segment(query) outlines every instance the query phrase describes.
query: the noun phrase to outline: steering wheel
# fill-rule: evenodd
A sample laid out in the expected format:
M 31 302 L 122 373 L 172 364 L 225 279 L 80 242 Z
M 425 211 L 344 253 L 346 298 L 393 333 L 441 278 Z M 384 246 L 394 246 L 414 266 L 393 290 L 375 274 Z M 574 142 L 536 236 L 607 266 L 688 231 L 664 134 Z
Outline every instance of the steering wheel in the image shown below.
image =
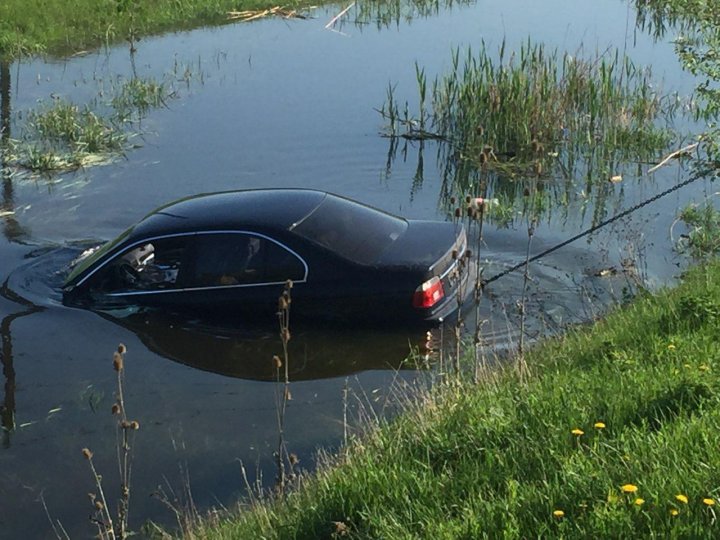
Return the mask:
M 134 285 L 139 281 L 140 277 L 139 273 L 131 264 L 127 263 L 122 263 L 118 268 L 118 274 L 120 278 L 124 283 Z

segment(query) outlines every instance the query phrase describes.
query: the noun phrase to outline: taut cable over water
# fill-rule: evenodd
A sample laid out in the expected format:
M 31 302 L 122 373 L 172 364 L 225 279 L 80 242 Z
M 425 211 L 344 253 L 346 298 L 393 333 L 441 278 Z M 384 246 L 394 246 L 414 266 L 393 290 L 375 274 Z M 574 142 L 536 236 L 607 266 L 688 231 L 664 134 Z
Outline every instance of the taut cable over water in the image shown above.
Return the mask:
M 683 181 L 651 197 L 646 199 L 635 205 L 569 238 L 564 241 L 549 248 L 531 257 L 526 261 L 521 262 L 494 275 L 481 281 L 479 286 L 484 287 L 490 283 L 495 281 L 549 254 L 556 251 L 565 246 L 629 215 L 642 208 L 704 177 L 702 174 L 698 173 Z M 697 144 L 684 148 L 683 151 L 688 151 L 698 146 Z M 673 155 L 679 155 L 676 151 Z

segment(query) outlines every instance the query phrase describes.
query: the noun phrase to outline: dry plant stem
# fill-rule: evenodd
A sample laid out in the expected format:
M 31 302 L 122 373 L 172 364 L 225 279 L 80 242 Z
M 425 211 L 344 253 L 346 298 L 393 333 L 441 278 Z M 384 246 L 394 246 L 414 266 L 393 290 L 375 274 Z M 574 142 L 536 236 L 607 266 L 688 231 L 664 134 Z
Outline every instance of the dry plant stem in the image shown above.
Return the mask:
M 526 306 L 527 290 L 530 276 L 529 271 L 530 254 L 531 246 L 535 228 L 535 222 L 534 219 L 528 224 L 528 239 L 526 253 L 525 269 L 523 279 L 523 288 L 520 307 L 521 313 L 520 331 L 518 351 L 518 367 L 523 374 L 525 370 L 525 361 L 524 354 L 525 350 L 524 345 L 525 332 L 526 312 Z
M 476 268 L 476 273 L 474 287 L 475 317 L 475 329 L 473 341 L 474 353 L 474 383 L 478 385 L 480 378 L 480 370 L 485 370 L 484 359 L 481 349 L 482 345 L 481 328 L 480 305 L 483 291 L 482 286 L 482 271 L 480 263 L 480 255 L 483 241 L 484 209 L 484 205 L 480 205 L 478 210 L 479 216 L 477 220 L 478 224 L 478 231 L 477 244 L 475 252 Z M 487 184 L 483 179 L 480 194 L 484 201 L 487 199 Z M 481 356 L 483 361 L 481 366 Z
M 123 379 L 124 369 L 117 370 L 118 398 L 118 402 L 121 414 L 121 419 L 118 425 L 121 433 L 121 441 L 119 441 L 117 446 L 121 496 L 118 502 L 118 538 L 123 539 L 127 536 L 128 511 L 129 507 L 130 485 L 131 457 L 129 439 L 129 424 L 125 410 L 123 386 Z
M 345 379 L 343 391 L 343 443 L 344 451 L 347 456 L 348 442 L 348 423 L 347 419 L 348 399 L 348 389 L 349 379 L 347 376 Z
M 102 478 L 97 472 L 92 459 L 91 455 L 87 457 L 102 504 L 102 508 L 100 511 L 100 520 L 96 520 L 96 524 L 101 538 L 110 540 L 114 540 L 116 538 L 114 530 L 112 518 L 110 514 L 109 509 L 102 485 Z
M 292 281 L 288 280 L 279 301 L 278 318 L 280 330 L 280 334 L 283 350 L 284 384 L 282 395 L 278 396 L 276 391 L 277 408 L 278 440 L 276 455 L 276 463 L 278 470 L 276 486 L 280 493 L 284 494 L 286 479 L 285 467 L 287 451 L 284 436 L 284 427 L 287 404 L 290 399 L 289 360 L 288 346 L 290 338 L 290 333 L 289 329 Z M 276 362 L 278 384 L 280 380 L 280 374 L 278 362 Z M 289 464 L 292 472 L 292 462 L 288 459 Z
M 46 517 L 47 517 L 52 529 L 55 536 L 58 540 L 71 540 L 67 532 L 62 525 L 62 524 L 58 519 L 57 527 L 50 514 L 46 502 L 44 498 L 44 495 L 41 491 L 39 498 L 43 507 Z M 58 526 L 63 535 L 61 536 L 58 530 Z
M 671 160 L 675 158 L 679 157 L 697 148 L 700 143 L 693 143 L 682 148 L 669 154 L 658 163 L 647 171 L 647 174 L 651 174 L 653 173 L 665 165 Z
M 350 10 L 355 4 L 355 2 L 351 2 L 348 6 L 341 11 L 328 22 L 325 27 L 327 29 L 331 28 L 334 24 Z

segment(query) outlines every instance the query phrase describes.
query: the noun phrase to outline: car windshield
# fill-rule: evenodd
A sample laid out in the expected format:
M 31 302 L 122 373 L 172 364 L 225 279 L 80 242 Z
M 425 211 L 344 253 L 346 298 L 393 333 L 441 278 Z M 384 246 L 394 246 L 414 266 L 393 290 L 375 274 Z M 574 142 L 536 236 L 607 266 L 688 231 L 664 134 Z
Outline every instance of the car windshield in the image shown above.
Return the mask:
M 71 263 L 71 271 L 65 282 L 68 283 L 83 272 L 128 237 L 133 228 L 129 228 L 114 240 L 105 243 L 98 247 L 87 250 Z
M 298 224 L 290 228 L 294 233 L 331 250 L 341 256 L 356 263 L 367 265 L 376 262 L 382 254 L 407 228 L 407 221 L 381 211 L 341 198 L 328 195 L 322 203 L 308 216 Z

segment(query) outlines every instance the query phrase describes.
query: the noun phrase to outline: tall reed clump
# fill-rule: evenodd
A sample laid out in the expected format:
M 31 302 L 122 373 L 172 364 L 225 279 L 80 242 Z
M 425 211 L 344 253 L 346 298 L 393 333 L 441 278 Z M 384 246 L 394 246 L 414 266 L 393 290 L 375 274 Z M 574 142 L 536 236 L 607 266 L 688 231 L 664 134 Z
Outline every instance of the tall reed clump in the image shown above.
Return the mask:
M 117 386 L 116 399 L 111 408 L 112 414 L 117 417 L 117 454 L 120 486 L 117 501 L 117 510 L 113 520 L 113 511 L 110 509 L 103 485 L 103 478 L 96 469 L 93 460 L 93 452 L 87 448 L 82 449 L 82 454 L 88 462 L 93 476 L 96 492 L 89 495 L 93 510 L 91 520 L 97 528 L 99 538 L 106 540 L 124 540 L 131 534 L 128 528 L 129 505 L 131 492 L 132 452 L 132 444 L 135 432 L 139 429 L 138 421 L 129 419 L 126 413 L 124 391 L 124 361 L 127 348 L 121 343 L 113 355 L 113 368 L 117 375 Z
M 622 162 L 650 162 L 668 148 L 674 134 L 668 126 L 678 106 L 677 100 L 661 94 L 652 81 L 650 70 L 639 67 L 618 52 L 598 54 L 586 60 L 582 56 L 559 52 L 528 40 L 515 52 L 509 53 L 504 42 L 495 55 L 482 44 L 478 52 L 468 48 L 464 55 L 457 48 L 452 54 L 452 66 L 448 74 L 438 77 L 429 85 L 423 69 L 417 68 L 418 114 L 412 114 L 406 101 L 403 107 L 393 86 L 389 87 L 387 101 L 379 111 L 388 123 L 387 132 L 391 137 L 441 140 L 441 153 L 445 165 L 446 193 L 460 196 L 475 189 L 483 172 L 493 174 L 498 182 L 526 178 L 572 181 L 582 177 L 591 184 L 608 180 Z M 517 196 L 517 183 L 513 183 L 509 194 L 510 198 Z

